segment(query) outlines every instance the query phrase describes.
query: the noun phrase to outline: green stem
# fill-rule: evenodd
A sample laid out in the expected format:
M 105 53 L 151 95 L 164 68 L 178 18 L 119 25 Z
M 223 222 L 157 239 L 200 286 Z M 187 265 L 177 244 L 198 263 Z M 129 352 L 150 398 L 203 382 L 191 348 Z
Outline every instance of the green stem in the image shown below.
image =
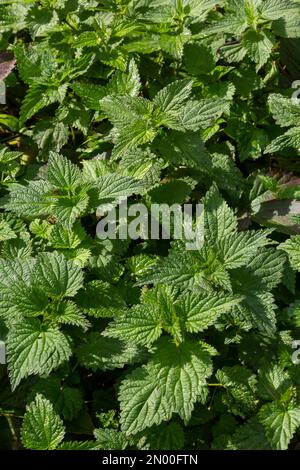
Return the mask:
M 12 437 L 14 441 L 18 441 L 18 439 L 12 420 L 11 415 L 7 415 L 7 413 L 5 416 L 9 426 L 10 431 L 12 435 Z

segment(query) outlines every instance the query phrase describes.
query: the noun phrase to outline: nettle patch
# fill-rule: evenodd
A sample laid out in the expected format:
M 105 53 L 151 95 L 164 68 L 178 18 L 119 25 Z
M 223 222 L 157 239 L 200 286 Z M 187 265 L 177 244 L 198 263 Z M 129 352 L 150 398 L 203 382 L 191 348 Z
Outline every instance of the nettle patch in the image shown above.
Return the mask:
M 300 368 L 298 354 L 300 335 L 300 298 L 298 293 L 300 264 L 300 188 L 299 184 L 300 112 L 297 85 L 300 74 L 299 55 L 286 52 L 300 44 L 300 1 L 274 0 L 233 0 L 223 1 L 179 0 L 37 1 L 2 2 L 0 20 L 0 60 L 1 100 L 0 135 L 1 214 L 0 220 L 0 363 L 0 447 L 14 449 L 164 449 L 298 449 L 300 444 Z M 202 206 L 200 246 L 188 250 L 185 239 L 152 236 L 136 222 L 135 237 L 120 237 L 120 202 L 125 201 L 132 210 L 139 205 L 150 211 L 153 205 Z M 113 210 L 119 217 L 111 237 L 97 237 L 97 226 Z M 171 213 L 170 218 L 158 217 L 161 233 L 170 233 L 175 223 Z M 201 222 L 192 214 L 193 229 Z

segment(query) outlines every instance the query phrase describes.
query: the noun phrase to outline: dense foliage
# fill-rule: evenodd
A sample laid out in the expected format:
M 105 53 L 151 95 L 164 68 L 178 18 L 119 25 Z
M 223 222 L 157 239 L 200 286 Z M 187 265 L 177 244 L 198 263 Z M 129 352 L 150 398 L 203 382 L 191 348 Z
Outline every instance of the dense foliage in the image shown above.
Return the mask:
M 300 301 L 298 272 L 300 268 L 300 105 L 295 93 L 300 75 L 300 2 L 296 0 L 32 0 L 0 1 L 0 79 L 5 79 L 6 103 L 1 106 L 0 131 L 1 212 L 0 217 L 0 338 L 5 344 L 8 364 L 0 366 L 0 449 L 294 449 L 300 446 L 300 367 L 293 358 L 293 342 L 300 339 Z M 204 245 L 198 250 L 188 250 L 180 240 L 100 240 L 96 235 L 96 224 L 106 211 L 126 195 L 131 203 L 204 203 Z

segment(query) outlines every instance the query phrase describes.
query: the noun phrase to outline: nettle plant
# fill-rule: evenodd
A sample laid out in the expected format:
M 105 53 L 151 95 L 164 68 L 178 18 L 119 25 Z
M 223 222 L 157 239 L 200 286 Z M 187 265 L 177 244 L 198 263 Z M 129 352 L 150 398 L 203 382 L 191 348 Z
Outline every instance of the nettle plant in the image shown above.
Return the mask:
M 98 1 L 41 0 L 35 1 L 2 2 L 0 17 L 0 49 L 10 51 L 0 55 L 0 74 L 5 80 L 6 98 L 0 113 L 0 207 L 0 348 L 5 346 L 6 362 L 0 366 L 0 448 L 85 450 L 100 449 L 299 449 L 300 415 L 300 366 L 296 363 L 293 345 L 300 337 L 300 303 L 298 291 L 300 265 L 299 180 L 300 105 L 293 95 L 295 63 L 282 63 L 283 51 L 300 38 L 300 1 L 274 0 L 237 0 L 219 1 L 185 0 L 110 0 Z M 98 239 L 96 233 L 97 223 L 126 197 L 129 205 L 141 203 L 150 210 L 152 204 L 204 204 L 204 243 L 198 250 L 187 250 L 184 240 L 118 239 Z

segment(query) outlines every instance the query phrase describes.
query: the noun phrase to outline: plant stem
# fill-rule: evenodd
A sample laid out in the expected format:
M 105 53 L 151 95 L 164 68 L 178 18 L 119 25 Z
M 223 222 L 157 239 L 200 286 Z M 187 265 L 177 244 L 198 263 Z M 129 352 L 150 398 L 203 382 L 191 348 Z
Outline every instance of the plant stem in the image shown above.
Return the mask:
M 6 417 L 12 437 L 14 441 L 18 441 L 18 439 L 13 423 L 11 416 L 6 414 L 7 415 L 3 415 Z

